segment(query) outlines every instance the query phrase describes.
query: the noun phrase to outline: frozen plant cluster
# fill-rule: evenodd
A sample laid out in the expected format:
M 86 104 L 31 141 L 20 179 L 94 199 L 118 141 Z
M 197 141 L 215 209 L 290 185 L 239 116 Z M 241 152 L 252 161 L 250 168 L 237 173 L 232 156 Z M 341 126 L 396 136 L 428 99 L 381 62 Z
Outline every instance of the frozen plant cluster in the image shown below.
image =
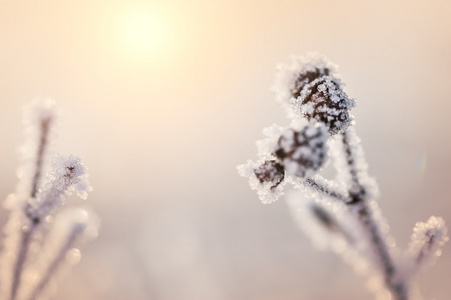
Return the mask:
M 25 143 L 21 150 L 21 166 L 18 171 L 19 180 L 15 192 L 9 195 L 3 205 L 11 212 L 4 230 L 3 248 L 0 259 L 0 299 L 9 300 L 29 300 L 48 299 L 55 291 L 57 282 L 73 263 L 77 262 L 80 257 L 79 247 L 84 243 L 96 237 L 98 224 L 96 216 L 87 209 L 72 207 L 62 209 L 69 195 L 74 193 L 83 199 L 87 199 L 87 192 L 91 190 L 88 180 L 88 174 L 82 158 L 74 155 L 50 154 L 52 141 L 55 134 L 55 125 L 59 114 L 52 99 L 39 100 L 27 106 L 24 114 L 25 132 Z
M 304 57 L 293 57 L 291 65 L 279 65 L 276 77 L 275 90 L 277 100 L 284 108 L 290 121 L 288 126 L 273 125 L 263 130 L 264 139 L 257 141 L 258 159 L 239 166 L 238 171 L 240 175 L 249 179 L 250 188 L 255 189 L 262 203 L 271 203 L 283 196 L 287 185 L 292 185 L 296 189 L 287 192 L 286 199 L 295 220 L 316 246 L 336 252 L 360 274 L 366 274 L 371 280 L 370 288 L 378 298 L 387 299 L 387 291 L 394 300 L 422 299 L 419 294 L 413 287 L 412 279 L 422 267 L 431 263 L 440 255 L 442 247 L 448 239 L 446 225 L 441 217 L 432 217 L 425 223 L 419 222 L 415 226 L 408 249 L 404 251 L 395 247 L 394 238 L 388 234 L 389 228 L 377 205 L 377 183 L 368 175 L 367 165 L 360 141 L 355 130 L 355 119 L 349 112 L 355 105 L 355 100 L 349 98 L 344 90 L 344 84 L 338 77 L 338 68 L 324 57 L 317 54 L 311 53 Z M 337 176 L 332 180 L 322 177 L 319 173 L 327 160 L 333 160 Z

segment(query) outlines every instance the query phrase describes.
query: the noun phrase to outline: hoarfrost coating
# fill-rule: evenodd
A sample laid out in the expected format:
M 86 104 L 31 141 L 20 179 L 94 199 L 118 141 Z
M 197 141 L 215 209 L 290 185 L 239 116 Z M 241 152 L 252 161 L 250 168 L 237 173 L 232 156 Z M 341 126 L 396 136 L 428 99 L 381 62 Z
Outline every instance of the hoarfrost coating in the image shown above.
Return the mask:
M 97 225 L 88 220 L 86 213 L 64 213 L 60 214 L 58 209 L 62 206 L 69 195 L 74 192 L 85 200 L 87 196 L 87 192 L 91 189 L 87 179 L 86 169 L 81 158 L 73 155 L 66 156 L 59 154 L 53 155 L 51 170 L 47 173 L 47 168 L 49 157 L 49 148 L 52 143 L 54 129 L 58 114 L 53 101 L 47 99 L 33 101 L 31 105 L 27 106 L 24 116 L 25 132 L 25 142 L 21 150 L 21 165 L 18 172 L 19 181 L 15 193 L 9 195 L 5 201 L 5 207 L 10 210 L 10 215 L 4 230 L 5 235 L 0 262 L 0 281 L 1 285 L 0 298 L 7 300 L 25 300 L 48 299 L 49 295 L 46 291 L 55 289 L 50 287 L 56 276 L 60 277 L 58 270 L 62 265 L 67 253 L 80 239 L 88 240 L 87 236 L 95 238 L 97 230 Z M 56 220 L 68 221 L 72 230 L 62 232 L 61 239 L 52 234 L 62 229 L 61 222 L 52 223 L 54 216 Z M 38 264 L 42 265 L 34 278 L 27 275 L 37 270 Z M 55 252 L 50 249 L 61 249 Z
M 343 91 L 343 83 L 335 77 L 329 76 L 323 76 L 316 79 L 303 87 L 299 97 L 292 99 L 293 108 L 297 114 L 304 116 L 309 120 L 313 119 L 326 125 L 332 135 L 346 130 L 353 121 L 353 117 L 349 113 L 350 109 L 355 107 L 355 101 L 348 98 L 347 94 Z
M 317 78 L 326 75 L 332 75 L 337 73 L 338 67 L 323 56 L 316 53 L 310 53 L 305 56 L 294 56 L 293 55 L 291 65 L 281 64 L 277 66 L 277 70 L 275 83 L 272 89 L 276 94 L 276 100 L 282 104 L 288 104 L 291 98 L 298 98 L 304 86 Z
M 447 233 L 447 227 L 443 219 L 439 217 L 431 216 L 427 222 L 419 222 L 415 224 L 408 251 L 411 260 L 412 268 L 419 270 L 423 266 L 435 261 L 433 260 L 442 254 L 441 249 L 445 243 L 445 242 L 449 240 Z
M 287 110 L 291 125 L 286 127 L 274 125 L 264 130 L 266 138 L 257 142 L 258 152 L 258 162 L 249 161 L 238 167 L 240 175 L 249 178 L 250 187 L 255 190 L 263 203 L 273 202 L 282 196 L 287 183 L 302 191 L 304 195 L 295 195 L 288 190 L 288 203 L 295 219 L 300 226 L 316 245 L 334 250 L 360 274 L 363 270 L 378 285 L 373 285 L 376 296 L 389 293 L 392 300 L 410 300 L 414 295 L 411 278 L 421 267 L 440 255 L 442 246 L 448 240 L 446 227 L 442 218 L 432 217 L 425 223 L 420 222 L 416 225 L 408 251 L 400 259 L 394 252 L 394 238 L 389 235 L 389 227 L 381 213 L 376 201 L 378 188 L 374 179 L 369 176 L 368 167 L 360 140 L 354 128 L 355 122 L 349 110 L 355 106 L 355 101 L 349 98 L 343 90 L 343 83 L 337 78 L 336 67 L 323 57 L 311 54 L 304 58 L 294 57 L 292 65 L 279 67 L 274 88 L 278 100 Z M 327 179 L 319 174 L 329 154 L 334 161 L 336 176 L 334 180 Z
M 290 175 L 301 177 L 301 178 L 310 177 L 324 165 L 327 155 L 326 143 L 328 135 L 326 129 L 322 126 L 312 125 L 308 124 L 301 130 L 286 129 L 281 135 L 278 142 L 278 147 L 275 153 L 276 157 L 280 160 L 285 168 L 286 172 Z
M 46 216 L 53 214 L 54 210 L 63 205 L 66 198 L 74 191 L 80 198 L 85 199 L 90 188 L 87 178 L 86 169 L 81 158 L 73 155 L 67 156 L 57 154 L 53 156 L 52 169 L 40 188 L 36 199 L 32 198 L 29 203 L 29 213 L 35 218 L 41 219 Z
M 286 177 L 275 185 L 273 181 L 261 181 L 257 176 L 256 172 L 254 172 L 267 163 L 263 160 L 259 160 L 258 162 L 254 162 L 249 159 L 246 164 L 237 166 L 238 171 L 241 176 L 249 178 L 249 184 L 252 190 L 256 190 L 258 196 L 262 203 L 266 204 L 271 203 L 279 199 L 283 194 L 283 188 L 287 182 Z
M 25 135 L 25 144 L 20 148 L 21 162 L 18 172 L 19 181 L 16 188 L 17 201 L 17 205 L 23 205 L 28 197 L 35 197 L 37 192 L 47 165 L 47 160 L 55 129 L 55 124 L 58 118 L 59 112 L 55 106 L 55 102 L 51 99 L 36 99 L 24 108 L 23 120 Z

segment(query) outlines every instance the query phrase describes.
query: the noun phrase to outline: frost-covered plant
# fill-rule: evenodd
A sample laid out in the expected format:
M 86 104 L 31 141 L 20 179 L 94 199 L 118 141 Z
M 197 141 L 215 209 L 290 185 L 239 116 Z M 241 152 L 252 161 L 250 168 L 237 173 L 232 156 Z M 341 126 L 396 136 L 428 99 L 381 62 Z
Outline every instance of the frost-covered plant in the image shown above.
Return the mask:
M 59 154 L 54 154 L 51 158 L 51 169 L 46 173 L 50 152 L 50 148 L 54 133 L 55 124 L 58 114 L 53 99 L 36 100 L 27 107 L 24 115 L 25 127 L 25 143 L 21 150 L 22 164 L 18 172 L 19 181 L 15 193 L 9 195 L 5 202 L 5 207 L 10 210 L 10 216 L 4 230 L 5 235 L 0 263 L 0 271 L 1 299 L 20 300 L 48 299 L 54 289 L 51 283 L 61 276 L 56 276 L 80 255 L 78 248 L 83 242 L 95 237 L 98 226 L 95 215 L 83 209 L 66 209 L 59 213 L 59 208 L 63 206 L 68 196 L 75 192 L 81 199 L 86 199 L 87 193 L 91 188 L 88 182 L 88 174 L 82 158 L 72 155 L 66 156 Z
M 291 65 L 280 65 L 274 88 L 278 102 L 286 109 L 291 124 L 285 127 L 277 125 L 264 129 L 265 139 L 257 141 L 258 153 L 258 162 L 249 161 L 237 167 L 241 176 L 248 177 L 251 188 L 256 190 L 261 202 L 268 203 L 275 201 L 283 195 L 288 183 L 302 191 L 305 197 L 291 190 L 286 199 L 296 221 L 317 246 L 333 250 L 339 254 L 360 273 L 364 271 L 380 284 L 373 290 L 378 293 L 386 289 L 391 295 L 391 299 L 406 300 L 414 298 L 411 281 L 413 276 L 425 265 L 432 262 L 440 255 L 443 244 L 448 240 L 447 229 L 443 220 L 438 217 L 432 217 L 425 223 L 416 223 L 409 248 L 403 254 L 393 246 L 394 239 L 388 233 L 388 227 L 381 214 L 375 200 L 377 196 L 377 184 L 368 174 L 367 165 L 362 148 L 354 127 L 355 121 L 350 111 L 355 105 L 355 100 L 349 99 L 343 89 L 344 85 L 338 77 L 337 67 L 322 56 L 315 54 L 310 54 L 305 57 L 294 57 Z M 337 175 L 334 180 L 328 180 L 318 174 L 329 157 L 333 160 Z

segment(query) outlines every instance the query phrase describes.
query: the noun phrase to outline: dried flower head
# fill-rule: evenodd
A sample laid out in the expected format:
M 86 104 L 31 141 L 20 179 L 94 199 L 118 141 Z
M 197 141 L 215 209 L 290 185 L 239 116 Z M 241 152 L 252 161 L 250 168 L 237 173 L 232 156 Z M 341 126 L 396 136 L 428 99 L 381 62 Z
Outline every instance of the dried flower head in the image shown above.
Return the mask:
M 288 129 L 283 132 L 278 141 L 278 148 L 275 152 L 275 156 L 281 161 L 287 173 L 287 174 L 304 178 L 310 177 L 324 165 L 327 157 L 327 152 L 326 141 L 328 137 L 327 129 L 324 126 L 312 124 L 308 124 L 300 130 L 294 129 Z
M 273 188 L 277 187 L 283 180 L 285 171 L 282 165 L 274 160 L 269 160 L 271 161 L 266 161 L 254 170 L 254 173 L 261 184 L 271 183 Z
M 286 183 L 283 166 L 273 160 L 267 161 L 261 160 L 255 163 L 249 160 L 246 164 L 237 167 L 239 174 L 244 177 L 248 177 L 251 189 L 256 190 L 260 200 L 265 204 L 273 202 L 283 195 L 283 188 Z
M 313 119 L 324 124 L 328 127 L 329 133 L 333 135 L 339 132 L 344 132 L 354 119 L 349 113 L 349 110 L 355 106 L 355 101 L 349 98 L 343 90 L 341 81 L 334 77 L 330 76 L 323 76 L 316 79 L 304 87 L 299 98 L 293 99 L 294 108 L 297 112 L 304 116 L 309 120 Z
M 286 65 L 282 64 L 278 65 L 278 71 L 276 75 L 276 81 L 273 90 L 276 92 L 278 100 L 283 103 L 287 103 L 292 98 L 298 98 L 301 94 L 302 89 L 308 84 L 316 79 L 325 75 L 331 75 L 337 73 L 337 66 L 333 64 L 326 58 L 316 53 L 310 53 L 305 56 L 299 57 L 293 57 L 291 65 Z

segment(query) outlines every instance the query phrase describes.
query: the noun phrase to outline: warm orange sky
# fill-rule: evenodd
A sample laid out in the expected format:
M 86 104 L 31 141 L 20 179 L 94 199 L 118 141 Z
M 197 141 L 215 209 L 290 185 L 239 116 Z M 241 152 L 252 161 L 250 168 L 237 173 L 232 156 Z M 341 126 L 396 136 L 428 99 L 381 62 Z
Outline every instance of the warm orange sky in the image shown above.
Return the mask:
M 344 299 L 363 299 L 369 295 L 364 288 L 354 289 L 354 281 L 365 284 L 334 256 L 317 252 L 293 225 L 282 202 L 263 207 L 245 181 L 236 174 L 235 166 L 255 156 L 254 140 L 261 137 L 261 129 L 275 122 L 287 124 L 283 111 L 274 102 L 270 89 L 277 62 L 289 63 L 290 56 L 318 50 L 339 65 L 349 95 L 357 100 L 358 106 L 354 112 L 372 173 L 379 181 L 382 194 L 381 205 L 400 244 L 405 245 L 415 222 L 439 213 L 451 225 L 450 187 L 445 178 L 451 177 L 449 103 L 449 89 L 451 62 L 451 4 L 447 1 L 278 1 L 210 1 L 206 0 L 144 1 L 22 1 L 0 0 L 0 135 L 2 139 L 0 163 L 0 199 L 13 190 L 18 159 L 15 150 L 21 142 L 21 106 L 37 96 L 52 96 L 65 112 L 55 150 L 85 156 L 94 189 L 88 201 L 100 215 L 102 227 L 98 241 L 92 244 L 66 284 L 60 290 L 60 299 L 132 299 L 150 299 L 145 286 L 151 286 L 154 299 L 329 299 L 339 294 Z M 439 264 L 421 277 L 421 287 L 428 299 L 445 299 L 451 292 L 444 279 L 451 266 L 451 249 L 448 245 Z M 145 258 L 149 278 L 135 270 L 135 247 Z M 105 279 L 105 283 L 91 284 L 96 277 Z M 331 286 L 330 291 L 321 287 L 325 282 Z

